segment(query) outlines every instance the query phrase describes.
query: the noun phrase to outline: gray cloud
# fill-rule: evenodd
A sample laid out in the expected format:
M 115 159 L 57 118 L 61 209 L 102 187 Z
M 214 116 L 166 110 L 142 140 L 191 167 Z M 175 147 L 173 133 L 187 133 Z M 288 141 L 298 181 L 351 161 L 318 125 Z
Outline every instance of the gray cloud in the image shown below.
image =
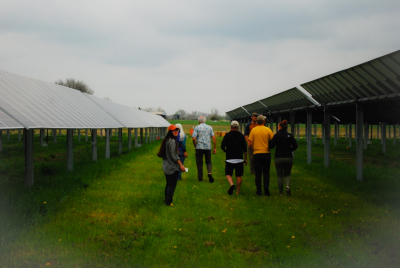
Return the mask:
M 322 76 L 397 50 L 398 46 L 400 5 L 395 1 L 280 1 L 113 1 L 52 1 L 38 0 L 33 2 L 4 0 L 0 9 L 0 68 L 9 71 L 49 82 L 70 77 L 83 80 L 95 90 L 95 94 L 125 105 L 147 107 L 164 107 L 169 114 L 181 109 L 206 111 L 216 106 L 222 112 L 261 99 Z M 180 95 L 183 99 L 177 108 L 176 100 Z

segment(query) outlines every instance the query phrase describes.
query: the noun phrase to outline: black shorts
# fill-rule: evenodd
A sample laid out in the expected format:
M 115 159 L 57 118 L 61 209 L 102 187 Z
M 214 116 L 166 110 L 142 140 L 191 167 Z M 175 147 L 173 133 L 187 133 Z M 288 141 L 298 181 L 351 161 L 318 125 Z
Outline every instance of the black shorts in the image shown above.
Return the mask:
M 233 174 L 234 169 L 236 177 L 242 177 L 244 172 L 244 164 L 243 162 L 234 164 L 226 162 L 225 165 L 225 175 L 229 175 L 232 176 Z

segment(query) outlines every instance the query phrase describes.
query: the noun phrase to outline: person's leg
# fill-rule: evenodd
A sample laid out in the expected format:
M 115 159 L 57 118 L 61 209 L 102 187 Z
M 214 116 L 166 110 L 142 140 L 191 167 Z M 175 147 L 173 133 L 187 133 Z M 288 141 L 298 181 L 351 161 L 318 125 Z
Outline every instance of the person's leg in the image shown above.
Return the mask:
M 263 154 L 263 164 L 262 168 L 263 176 L 263 182 L 265 194 L 268 196 L 270 196 L 269 186 L 270 178 L 270 172 L 271 154 L 269 153 L 265 154 Z
M 242 181 L 242 177 L 237 177 L 236 183 L 237 185 L 237 190 L 236 194 L 239 195 L 240 190 Z
M 175 189 L 177 184 L 177 180 L 179 172 L 180 171 L 177 171 L 170 175 L 167 175 L 166 173 L 166 181 L 165 198 L 164 203 L 167 205 L 171 205 L 171 204 L 173 201 L 173 197 Z
M 239 163 L 235 165 L 235 172 L 237 179 L 236 177 L 237 191 L 237 195 L 239 194 L 242 181 L 242 177 L 244 172 L 244 165 L 243 163 Z
M 253 149 L 250 147 L 248 147 L 248 154 L 250 165 L 250 170 L 251 174 L 255 174 L 255 168 L 253 156 Z
M 195 152 L 196 160 L 197 170 L 198 176 L 198 180 L 201 181 L 203 180 L 203 150 L 197 149 L 196 150 L 196 154 Z
M 262 167 L 262 156 L 261 158 L 260 154 L 255 154 L 253 158 L 255 167 L 255 184 L 257 188 L 257 192 L 256 193 L 257 195 L 261 195 L 261 185 Z
M 291 175 L 291 171 L 293 163 L 293 159 L 291 158 L 285 158 L 284 161 L 284 177 L 286 185 L 286 189 L 287 195 L 291 196 L 290 183 Z
M 205 158 L 205 162 L 207 167 L 208 175 L 208 176 L 210 183 L 213 183 L 214 182 L 214 178 L 212 176 L 212 171 L 211 154 L 211 150 L 204 150 Z
M 225 163 L 225 174 L 228 181 L 230 185 L 230 188 L 228 190 L 228 194 L 231 195 L 232 195 L 233 191 L 235 187 L 235 184 L 234 186 L 232 178 L 233 172 L 234 164 L 229 163 Z
M 281 158 L 275 158 L 274 163 L 275 161 L 275 165 L 277 176 L 278 186 L 279 192 L 282 196 L 283 192 L 283 178 L 284 166 L 283 159 Z

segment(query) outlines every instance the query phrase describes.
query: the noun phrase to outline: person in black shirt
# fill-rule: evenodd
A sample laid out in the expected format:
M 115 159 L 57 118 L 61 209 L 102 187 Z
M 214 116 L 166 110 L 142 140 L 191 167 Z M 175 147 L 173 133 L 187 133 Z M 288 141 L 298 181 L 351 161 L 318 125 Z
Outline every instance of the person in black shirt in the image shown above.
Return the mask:
M 239 127 L 239 123 L 236 121 L 231 121 L 231 131 L 226 134 L 223 139 L 221 145 L 221 149 L 226 153 L 225 170 L 225 174 L 228 181 L 230 183 L 230 187 L 228 191 L 228 195 L 232 195 L 235 188 L 232 178 L 233 173 L 234 169 L 237 180 L 236 179 L 237 186 L 237 190 L 236 194 L 238 195 L 240 191 L 244 169 L 244 164 L 247 165 L 247 147 L 245 138 L 243 134 L 238 131 Z M 243 158 L 243 153 L 245 157 Z
M 279 122 L 278 132 L 274 135 L 273 139 L 269 141 L 269 148 L 272 149 L 276 146 L 275 155 L 275 166 L 277 174 L 278 180 L 278 185 L 279 191 L 282 196 L 283 192 L 283 179 L 285 179 L 286 187 L 286 192 L 288 196 L 291 196 L 291 191 L 289 186 L 290 182 L 290 178 L 293 161 L 293 156 L 292 152 L 296 150 L 298 146 L 293 134 L 287 132 L 288 120 L 283 120 L 280 124 Z

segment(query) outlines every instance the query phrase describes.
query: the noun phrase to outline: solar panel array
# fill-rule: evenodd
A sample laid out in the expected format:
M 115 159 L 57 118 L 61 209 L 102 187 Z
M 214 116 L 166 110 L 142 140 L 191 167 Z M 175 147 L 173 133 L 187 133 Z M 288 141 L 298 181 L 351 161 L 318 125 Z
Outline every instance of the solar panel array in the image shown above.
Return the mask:
M 365 122 L 374 123 L 385 122 L 394 124 L 400 121 L 400 73 L 400 50 L 389 54 L 351 68 L 302 84 L 301 85 L 305 90 L 311 94 L 312 98 L 307 96 L 297 88 L 293 88 L 283 92 L 255 102 L 251 104 L 243 106 L 250 114 L 254 112 L 267 114 L 288 113 L 292 111 L 296 111 L 296 121 L 300 122 L 304 121 L 307 109 L 317 109 L 321 114 L 323 106 L 327 106 L 331 109 L 334 116 L 340 119 L 342 123 L 351 122 L 355 122 L 356 118 L 355 107 L 357 103 L 364 106 L 364 110 Z M 248 114 L 234 112 L 242 107 L 226 113 L 233 119 L 248 117 Z M 317 113 L 313 118 L 322 122 L 324 117 Z
M 0 70 L 0 109 L 3 113 L 0 113 L 0 129 L 15 129 L 19 128 L 34 129 L 87 129 L 120 128 L 153 127 L 168 126 L 169 124 L 163 117 L 160 121 L 155 120 L 151 113 L 141 112 L 136 109 L 113 103 L 81 92 L 77 90 L 59 85 L 47 83 L 13 74 Z

